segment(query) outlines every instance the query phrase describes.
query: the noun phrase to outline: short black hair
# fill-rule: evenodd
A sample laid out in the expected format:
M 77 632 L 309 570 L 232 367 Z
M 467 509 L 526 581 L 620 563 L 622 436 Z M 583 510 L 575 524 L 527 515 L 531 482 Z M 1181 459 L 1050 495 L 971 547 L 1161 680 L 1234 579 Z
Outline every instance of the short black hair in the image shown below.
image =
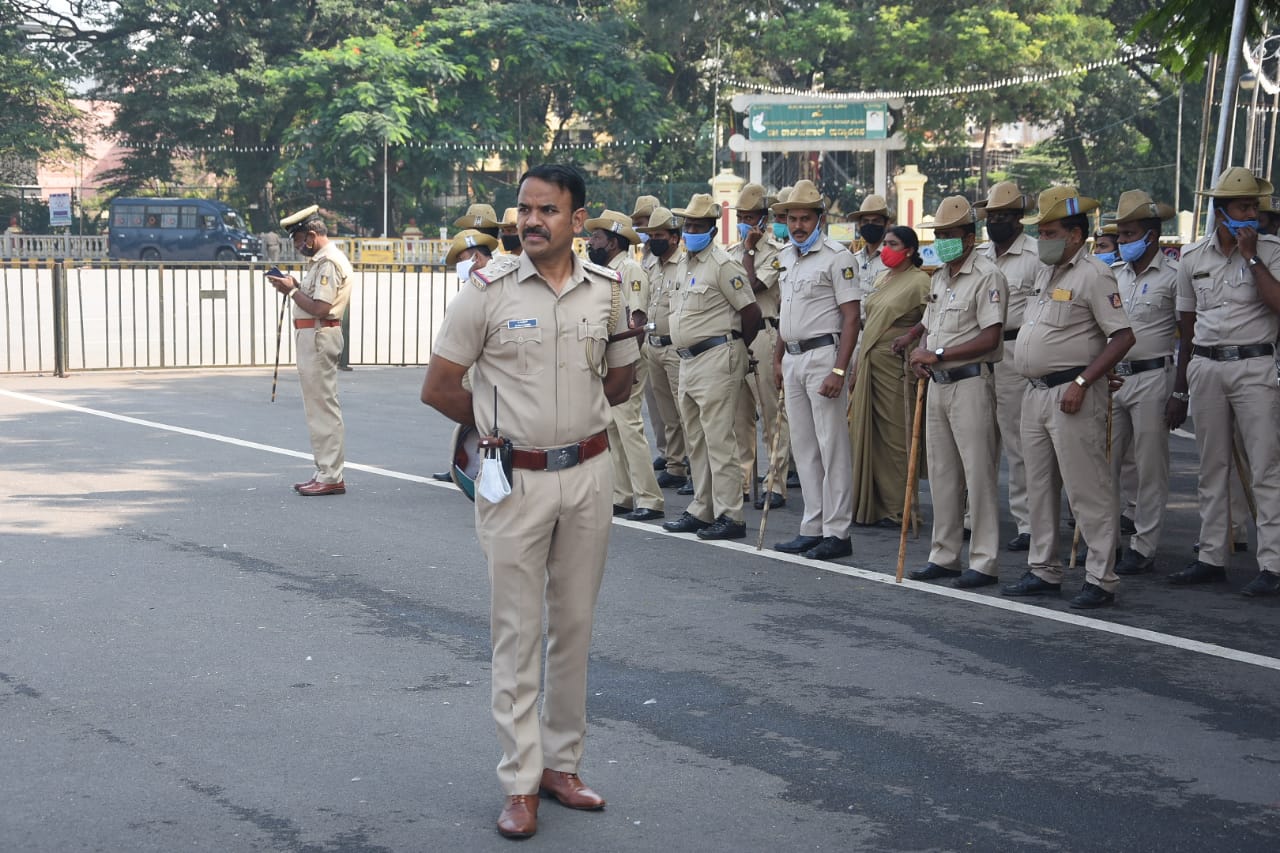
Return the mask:
M 1089 218 L 1087 214 L 1077 214 L 1064 217 L 1059 220 L 1065 230 L 1080 229 L 1082 239 L 1087 240 L 1091 234 Z
M 585 179 L 582 172 L 574 166 L 567 164 L 546 163 L 531 168 L 522 175 L 518 184 L 517 193 L 527 179 L 534 178 L 553 184 L 570 193 L 574 211 L 585 207 L 586 190 Z

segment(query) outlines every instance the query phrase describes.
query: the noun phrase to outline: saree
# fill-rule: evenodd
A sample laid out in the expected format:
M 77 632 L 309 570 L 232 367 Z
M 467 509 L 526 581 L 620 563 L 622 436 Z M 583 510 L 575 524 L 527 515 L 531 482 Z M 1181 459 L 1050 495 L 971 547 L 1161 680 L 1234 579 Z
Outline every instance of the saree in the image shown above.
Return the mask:
M 906 359 L 892 351 L 892 341 L 920 322 L 930 290 L 930 276 L 914 266 L 904 271 L 891 270 L 880 274 L 876 281 L 876 289 L 865 301 L 866 320 L 861 337 L 861 351 L 850 401 L 849 430 L 852 449 L 854 523 L 870 526 L 886 520 L 901 524 L 915 402 L 915 378 L 907 368 Z M 926 474 L 923 457 L 917 468 L 922 479 Z

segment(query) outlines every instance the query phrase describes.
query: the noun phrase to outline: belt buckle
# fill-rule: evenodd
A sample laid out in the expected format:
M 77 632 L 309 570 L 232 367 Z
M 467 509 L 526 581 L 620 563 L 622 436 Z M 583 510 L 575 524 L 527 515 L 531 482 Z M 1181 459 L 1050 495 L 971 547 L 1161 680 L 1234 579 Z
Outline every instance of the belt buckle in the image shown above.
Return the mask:
M 801 354 L 804 351 L 799 342 L 789 341 L 786 344 L 786 350 L 788 354 L 795 355 Z
M 556 471 L 575 466 L 579 462 L 580 452 L 580 445 L 571 445 L 562 447 L 546 450 L 547 461 L 546 466 L 546 471 Z
M 681 358 L 690 359 L 694 357 L 691 349 L 684 347 L 680 347 L 676 349 L 678 354 Z
M 658 347 L 663 345 L 661 342 L 661 336 L 652 334 L 648 336 L 648 342 L 651 346 Z
M 930 368 L 929 372 L 933 381 L 939 384 L 950 384 L 952 381 L 949 370 L 943 369 L 934 369 Z
M 1047 390 L 1049 387 L 1047 383 L 1042 379 L 1036 378 L 1032 378 L 1028 380 L 1033 387 L 1039 390 Z
M 1134 372 L 1131 363 L 1127 362 L 1120 362 L 1116 364 L 1113 372 L 1118 376 L 1131 376 Z
M 1218 347 L 1219 361 L 1239 361 L 1241 357 L 1240 352 L 1240 347 L 1237 345 L 1227 345 Z

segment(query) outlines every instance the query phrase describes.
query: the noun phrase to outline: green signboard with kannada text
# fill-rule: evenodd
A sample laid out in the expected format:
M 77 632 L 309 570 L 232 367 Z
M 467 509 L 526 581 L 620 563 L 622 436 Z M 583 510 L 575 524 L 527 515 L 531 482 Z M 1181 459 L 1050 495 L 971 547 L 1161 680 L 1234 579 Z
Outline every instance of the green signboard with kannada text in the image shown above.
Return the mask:
M 808 103 L 785 103 L 755 104 L 749 108 L 748 117 L 749 138 L 756 141 L 783 140 L 880 140 L 888 138 L 889 111 L 887 102 L 833 103 L 812 102 Z

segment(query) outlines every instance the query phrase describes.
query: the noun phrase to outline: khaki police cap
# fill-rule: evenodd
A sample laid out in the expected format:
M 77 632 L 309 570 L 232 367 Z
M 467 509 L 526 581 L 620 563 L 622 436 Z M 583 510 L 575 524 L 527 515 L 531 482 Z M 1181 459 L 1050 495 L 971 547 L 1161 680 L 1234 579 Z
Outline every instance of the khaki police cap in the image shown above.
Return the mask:
M 279 222 L 282 228 L 291 234 L 319 213 L 319 205 L 311 205 L 284 218 Z
M 465 214 L 453 222 L 454 227 L 465 229 L 471 228 L 478 229 L 495 229 L 500 227 L 493 207 L 488 204 L 471 204 Z
M 714 201 L 710 194 L 700 193 L 692 196 L 687 207 L 682 209 L 673 209 L 672 213 L 687 219 L 718 219 L 721 213 L 720 208 Z
M 741 188 L 735 207 L 737 211 L 751 212 L 764 210 L 767 205 L 766 191 L 763 186 L 757 183 L 747 183 Z
M 1171 205 L 1155 202 L 1147 192 L 1142 190 L 1130 190 L 1121 194 L 1117 204 L 1117 208 L 1113 221 L 1118 223 L 1150 219 L 1170 220 L 1175 216 L 1175 210 Z
M 640 233 L 652 234 L 661 231 L 681 231 L 681 225 L 679 221 L 669 209 L 659 206 L 654 209 L 650 215 L 648 226 L 637 228 Z
M 990 188 L 987 198 L 974 203 L 974 207 L 990 211 L 997 210 L 1025 210 L 1028 206 L 1028 200 L 1014 181 L 1003 181 L 997 183 Z
M 859 210 L 852 214 L 850 218 L 855 221 L 860 222 L 862 218 L 875 215 L 889 217 L 887 201 L 884 197 L 877 194 L 872 194 L 864 198 L 860 205 Z
M 634 208 L 631 217 L 651 215 L 654 210 L 660 206 L 659 200 L 654 195 L 641 195 L 636 200 Z
M 772 203 L 769 208 L 771 212 L 779 216 L 785 216 L 785 211 L 778 208 L 778 206 L 788 200 L 793 189 L 793 186 L 783 186 L 777 193 Z
M 935 214 L 932 226 L 935 231 L 950 228 L 972 224 L 985 217 L 985 212 L 971 205 L 965 197 L 957 195 L 945 198 L 939 205 Z
M 618 234 L 624 238 L 632 245 L 639 243 L 640 239 L 638 234 L 632 225 L 630 217 L 620 212 L 606 209 L 597 217 L 586 220 L 585 228 L 589 233 L 598 229 Z
M 491 236 L 472 229 L 468 229 L 458 233 L 452 240 L 449 251 L 446 255 L 445 262 L 447 266 L 453 265 L 457 260 L 459 255 L 468 249 L 483 247 L 493 250 L 497 248 L 498 241 Z
M 780 201 L 771 208 L 776 212 L 800 209 L 812 209 L 824 212 L 826 207 L 823 197 L 813 182 L 808 180 L 801 180 L 796 183 L 785 201 Z
M 1269 181 L 1258 178 L 1248 170 L 1242 167 L 1231 167 L 1222 173 L 1213 187 L 1208 190 L 1197 191 L 1197 195 L 1228 199 L 1254 197 L 1273 194 L 1274 190 L 1273 184 Z
M 1095 233 L 1094 237 L 1109 236 L 1114 237 L 1118 235 L 1118 226 L 1114 223 L 1110 223 L 1105 225 L 1104 225 Z
M 517 221 L 518 211 L 516 207 L 510 207 L 505 209 L 502 220 L 499 225 L 503 227 L 514 226 L 518 226 L 518 219 Z
M 1062 186 L 1049 188 L 1038 195 L 1038 215 L 1025 217 L 1020 221 L 1025 225 L 1035 225 L 1059 220 L 1072 216 L 1089 213 L 1099 208 L 1099 202 L 1094 199 L 1081 196 L 1075 187 Z

